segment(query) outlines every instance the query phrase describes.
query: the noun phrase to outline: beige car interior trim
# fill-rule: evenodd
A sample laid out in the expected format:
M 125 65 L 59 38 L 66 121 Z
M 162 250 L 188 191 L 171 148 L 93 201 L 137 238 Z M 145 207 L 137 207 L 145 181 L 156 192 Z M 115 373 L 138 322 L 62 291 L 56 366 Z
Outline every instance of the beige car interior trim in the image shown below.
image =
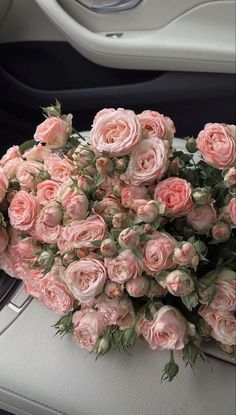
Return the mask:
M 56 0 L 35 0 L 38 5 L 74 47 L 90 60 L 102 65 L 112 67 L 134 69 L 199 71 L 233 73 L 235 69 L 235 39 L 234 35 L 235 21 L 235 2 L 226 0 L 205 3 L 195 7 L 159 29 L 143 30 L 134 30 L 124 31 L 122 36 L 113 38 L 107 36 L 108 32 L 93 32 L 71 17 Z

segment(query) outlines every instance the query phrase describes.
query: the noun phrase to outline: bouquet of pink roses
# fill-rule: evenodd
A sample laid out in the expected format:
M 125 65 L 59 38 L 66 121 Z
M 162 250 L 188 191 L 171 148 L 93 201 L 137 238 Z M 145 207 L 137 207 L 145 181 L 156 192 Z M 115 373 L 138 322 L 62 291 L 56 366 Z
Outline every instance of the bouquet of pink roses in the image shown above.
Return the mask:
M 216 123 L 208 123 L 196 138 L 186 138 L 186 151 L 177 151 L 174 146 L 175 126 L 170 118 L 149 110 L 137 115 L 132 110 L 118 109 L 104 109 L 95 116 L 88 140 L 72 128 L 72 115 L 61 115 L 61 105 L 56 101 L 56 105 L 42 109 L 46 118 L 37 128 L 33 140 L 10 148 L 0 161 L 0 269 L 10 276 L 22 279 L 26 290 L 61 318 L 54 326 L 60 334 L 72 333 L 75 343 L 101 356 L 111 348 L 131 350 L 139 338 L 144 338 L 152 350 L 171 350 L 170 362 L 166 364 L 162 377 L 171 380 L 179 371 L 174 359 L 175 352 L 180 353 L 185 361 L 193 367 L 198 356 L 205 358 L 200 345 L 213 337 L 227 352 L 234 352 L 236 321 L 234 314 L 236 303 L 236 254 L 235 226 L 236 222 L 236 171 L 235 166 L 236 126 Z

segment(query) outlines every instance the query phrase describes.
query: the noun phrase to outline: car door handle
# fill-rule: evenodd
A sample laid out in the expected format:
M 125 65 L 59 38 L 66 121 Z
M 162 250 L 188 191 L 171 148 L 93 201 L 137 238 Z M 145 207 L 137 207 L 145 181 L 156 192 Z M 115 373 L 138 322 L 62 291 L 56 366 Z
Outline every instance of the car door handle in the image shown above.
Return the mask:
M 84 6 L 94 12 L 101 13 L 114 13 L 118 12 L 132 9 L 138 5 L 142 0 L 99 0 L 101 1 L 93 0 L 76 0 L 76 1 Z

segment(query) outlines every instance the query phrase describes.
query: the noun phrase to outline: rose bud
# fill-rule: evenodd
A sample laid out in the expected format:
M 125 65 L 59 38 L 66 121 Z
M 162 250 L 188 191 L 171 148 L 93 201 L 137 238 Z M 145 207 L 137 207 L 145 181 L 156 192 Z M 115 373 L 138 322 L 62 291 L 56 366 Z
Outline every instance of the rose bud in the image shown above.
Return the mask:
M 101 157 L 96 160 L 96 166 L 97 172 L 103 176 L 109 175 L 113 170 L 113 164 L 111 160 L 107 157 Z
M 120 284 L 116 282 L 108 280 L 105 285 L 105 287 L 104 289 L 107 296 L 112 299 L 120 299 L 123 297 L 124 291 L 124 284 Z
M 83 175 L 85 176 L 79 176 L 78 179 L 78 185 L 79 189 L 85 192 L 86 193 L 90 192 L 91 190 L 94 186 L 94 179 L 91 177 L 87 175 Z
M 132 249 L 136 248 L 139 244 L 140 240 L 140 238 L 137 232 L 130 228 L 126 228 L 121 232 L 119 236 L 118 241 L 121 247 L 127 249 Z
M 120 181 L 116 181 L 113 186 L 113 192 L 116 197 L 120 197 L 121 195 L 122 189 L 126 186 L 125 183 L 124 183 Z
M 127 217 L 124 213 L 120 212 L 119 212 L 115 214 L 112 220 L 112 224 L 115 229 L 121 229 L 127 226 L 127 221 L 128 223 Z
M 186 265 L 192 266 L 195 270 L 198 265 L 199 261 L 199 258 L 195 248 L 190 242 L 184 242 L 179 245 L 175 247 L 173 256 L 174 262 L 175 263 L 182 266 L 188 266 Z
M 107 238 L 102 241 L 100 248 L 101 254 L 105 257 L 111 257 L 115 255 L 117 251 L 116 244 L 112 239 Z
M 42 222 L 46 225 L 50 227 L 54 227 L 58 225 L 61 221 L 63 216 L 63 213 L 60 204 L 57 202 L 52 202 L 48 204 L 42 209 Z
M 4 226 L 0 225 L 0 254 L 4 252 L 7 247 L 9 241 L 9 237 L 6 229 Z
M 37 261 L 40 267 L 46 268 L 52 264 L 54 256 L 52 251 L 42 251 L 38 257 Z
M 95 177 L 97 173 L 97 172 L 96 168 L 91 165 L 89 165 L 85 167 L 84 170 L 85 174 L 87 174 L 92 177 Z
M 63 256 L 63 263 L 66 267 L 67 266 L 74 261 L 75 261 L 76 258 L 74 253 L 72 252 L 66 252 Z
M 93 199 L 96 200 L 101 200 L 103 199 L 105 195 L 105 191 L 101 189 L 97 189 L 93 194 Z
M 205 188 L 203 188 L 197 187 L 199 188 L 195 188 L 193 191 L 192 197 L 195 204 L 199 206 L 202 206 L 208 204 L 210 200 L 211 195 L 209 191 Z
M 192 137 L 188 137 L 187 141 L 186 142 L 186 148 L 189 153 L 195 153 L 197 151 L 196 140 L 196 139 Z
M 73 159 L 76 163 L 76 164 L 79 168 L 83 168 L 87 166 L 89 161 L 91 161 L 94 157 L 94 152 L 87 146 L 80 145 L 74 150 Z
M 153 231 L 153 227 L 152 229 L 151 225 L 147 224 L 143 224 L 145 225 L 142 225 L 142 229 L 144 234 L 149 233 L 147 234 L 151 234 Z
M 179 171 L 181 167 L 181 165 L 183 162 L 177 157 L 175 157 L 171 163 L 169 167 L 169 171 L 172 176 L 177 176 Z
M 164 297 L 168 291 L 164 288 L 157 282 L 153 279 L 150 279 L 148 293 L 147 291 L 147 296 L 151 298 L 157 298 Z
M 110 347 L 110 343 L 106 337 L 101 337 L 103 338 L 98 339 L 96 344 L 94 350 L 98 358 L 99 357 L 103 355 L 108 351 Z
M 191 277 L 187 272 L 180 270 L 177 269 L 169 273 L 166 278 L 165 285 L 168 290 L 172 295 L 177 296 L 184 296 L 194 291 L 194 285 L 193 281 Z
M 153 201 L 149 201 L 144 204 L 139 206 L 137 210 L 137 214 L 139 218 L 140 219 L 145 222 L 150 223 L 156 220 L 159 212 L 158 207 L 158 205 Z
M 143 276 L 137 276 L 136 278 L 132 278 L 128 281 L 126 282 L 125 286 L 126 290 L 131 297 L 136 297 L 134 298 L 146 296 L 148 291 L 149 285 L 149 280 Z
M 127 169 L 128 165 L 128 161 L 129 161 L 127 157 L 123 157 L 121 158 L 115 159 L 115 170 L 119 172 L 120 173 L 124 173 Z
M 229 225 L 223 222 L 219 222 L 215 224 L 212 229 L 212 235 L 215 240 L 221 242 L 228 240 L 230 236 L 231 232 Z
M 194 247 L 196 248 L 197 253 L 198 253 L 204 256 L 207 254 L 208 250 L 208 249 L 205 243 L 200 240 L 198 240 L 194 243 Z
M 91 252 L 93 252 L 94 249 L 95 251 L 95 247 L 81 247 L 76 250 L 76 254 L 79 258 L 83 258 L 88 256 Z
M 232 189 L 236 189 L 236 169 L 235 167 L 231 167 L 224 176 L 224 181 L 229 188 Z

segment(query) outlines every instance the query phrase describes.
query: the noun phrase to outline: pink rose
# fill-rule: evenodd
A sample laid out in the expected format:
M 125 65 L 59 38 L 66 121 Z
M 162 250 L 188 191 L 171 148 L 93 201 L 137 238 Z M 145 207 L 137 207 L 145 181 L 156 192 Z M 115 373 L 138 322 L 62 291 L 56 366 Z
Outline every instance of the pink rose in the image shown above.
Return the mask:
M 1 167 L 0 168 L 0 204 L 2 203 L 4 199 L 9 185 L 9 181 L 6 175 Z
M 120 246 L 125 249 L 132 249 L 136 248 L 139 244 L 140 240 L 139 234 L 134 230 L 130 228 L 125 228 L 127 229 L 122 230 L 120 234 L 119 233 L 118 241 Z
M 41 211 L 35 222 L 35 225 L 30 234 L 38 240 L 45 243 L 50 244 L 56 243 L 61 233 L 61 227 L 58 223 L 56 226 L 49 226 L 48 224 L 44 223 L 45 216 L 43 211 Z M 55 218 L 51 218 L 52 222 L 56 219 Z M 50 223 L 50 216 L 48 219 L 48 223 Z
M 145 245 L 143 249 L 143 254 L 144 258 L 143 263 L 144 263 L 144 267 L 148 275 L 154 275 L 159 273 L 163 270 L 172 267 L 173 265 L 172 255 L 177 241 L 170 235 L 166 233 L 162 232 L 155 232 L 153 239 L 149 240 Z
M 98 311 L 99 316 L 104 326 L 118 325 L 121 330 L 125 330 L 126 328 L 130 328 L 134 316 L 134 312 L 132 302 L 128 298 L 124 297 L 120 300 L 112 299 L 108 298 L 106 295 L 102 294 L 98 299 L 96 303 L 96 307 Z
M 13 257 L 18 257 L 20 261 L 21 260 L 28 259 L 34 259 L 36 258 L 36 254 L 40 249 L 39 244 L 38 244 L 30 237 L 26 237 L 20 239 L 16 241 L 11 240 L 11 242 L 9 248 L 11 253 Z
M 236 169 L 235 167 L 231 167 L 227 172 L 224 177 L 224 181 L 230 189 L 236 189 Z
M 217 222 L 212 228 L 212 235 L 215 240 L 220 242 L 228 240 L 230 236 L 231 232 L 229 225 L 223 222 Z
M 107 276 L 106 269 L 101 261 L 91 258 L 87 257 L 78 261 L 75 261 L 70 264 L 66 270 L 65 275 L 65 280 L 69 289 L 73 294 L 80 302 L 89 302 L 96 296 L 102 292 Z
M 60 184 L 52 180 L 46 180 L 37 184 L 37 192 L 36 197 L 40 204 L 44 206 L 48 204 L 48 203 L 56 200 L 57 192 Z
M 6 154 L 2 157 L 0 161 L 0 165 L 4 166 L 6 162 L 7 162 L 15 158 L 20 157 L 21 157 L 21 154 L 19 150 L 19 146 L 14 146 L 12 147 L 11 147 L 7 150 Z
M 101 244 L 100 249 L 101 254 L 105 257 L 111 257 L 115 255 L 117 251 L 116 242 L 114 240 L 107 238 L 103 240 Z
M 187 325 L 186 321 L 180 312 L 175 308 L 171 306 L 167 305 L 162 307 L 155 313 L 151 322 L 143 321 L 141 328 L 141 333 L 149 345 L 152 350 L 158 349 L 159 350 L 169 349 L 172 350 L 182 350 L 185 346 L 187 334 Z M 140 326 L 139 329 L 140 332 Z
M 213 300 L 210 305 L 210 309 L 215 309 L 219 311 L 235 311 L 236 307 L 236 273 L 229 269 L 222 269 L 221 271 L 217 271 L 214 273 L 214 277 L 213 281 L 216 287 L 216 294 Z M 200 302 L 205 305 L 209 304 L 208 303 L 208 299 L 204 299 L 204 292 L 203 295 L 200 295 Z
M 0 270 L 2 270 L 8 275 L 14 278 L 18 278 L 18 275 L 17 277 L 16 273 L 12 258 L 8 250 L 3 251 L 5 252 L 0 253 Z
M 11 225 L 17 229 L 24 231 L 28 230 L 32 228 L 35 222 L 36 217 L 38 210 L 38 204 L 37 200 L 33 195 L 29 194 L 25 191 L 19 191 L 15 196 L 12 201 L 8 210 Z
M 227 211 L 231 222 L 233 225 L 236 225 L 236 199 L 234 196 L 230 201 L 227 207 Z
M 211 228 L 211 227 L 216 221 L 217 217 L 215 209 L 210 205 L 204 205 L 206 206 L 194 207 L 187 215 L 187 221 L 190 226 L 196 231 L 200 233 L 204 233 Z
M 73 164 L 69 160 L 69 159 L 65 157 L 63 158 L 56 154 L 50 154 L 45 161 L 45 167 L 46 171 L 50 174 L 52 180 L 63 183 L 64 182 L 71 176 L 74 168 Z
M 137 206 L 137 201 L 139 200 L 143 200 L 144 202 L 148 199 L 148 195 L 147 188 L 144 186 L 138 186 L 130 185 L 125 187 L 124 187 L 121 192 L 121 202 L 123 207 L 131 209 L 136 210 Z
M 136 278 L 132 278 L 128 281 L 126 282 L 125 286 L 126 290 L 131 297 L 136 297 L 134 298 L 146 296 L 148 291 L 149 286 L 149 282 L 148 279 L 143 276 L 137 276 Z
M 159 211 L 157 203 L 152 201 L 148 201 L 150 202 L 145 202 L 144 204 L 140 204 L 137 209 L 137 215 L 140 220 L 147 223 L 150 223 L 156 220 L 158 216 Z
M 223 344 L 231 346 L 236 344 L 236 320 L 233 313 L 228 311 L 217 310 L 210 308 L 203 307 L 199 312 L 199 313 L 208 324 L 211 328 L 211 336 L 216 340 Z
M 181 178 L 175 177 L 171 177 L 161 182 L 156 186 L 154 194 L 154 199 L 163 204 L 166 209 L 165 214 L 172 217 L 178 217 L 182 216 L 186 214 L 190 211 L 193 206 L 193 203 L 191 197 L 192 193 L 192 189 L 190 184 L 185 180 Z
M 48 226 L 49 227 L 54 227 L 60 224 L 63 216 L 63 211 L 62 213 L 61 205 L 57 202 L 51 202 L 42 208 L 40 215 L 40 220 L 42 220 L 43 224 Z
M 64 121 L 59 117 L 50 117 L 37 126 L 34 136 L 35 141 L 39 142 L 44 143 L 51 149 L 57 149 L 63 147 L 66 143 L 69 137 L 71 130 L 71 126 L 72 116 L 73 115 L 69 114 Z
M 133 111 L 120 108 L 115 111 L 111 110 L 100 112 L 95 118 L 95 122 L 90 133 L 90 141 L 92 149 L 99 153 L 107 152 L 113 156 L 119 156 L 131 154 L 131 153 L 140 140 L 141 136 L 141 126 L 136 115 Z
M 119 202 L 117 198 L 111 193 L 112 194 L 108 194 L 102 199 L 104 200 L 100 201 L 97 203 L 95 208 L 97 213 L 99 214 L 106 219 L 112 218 L 115 214 L 121 210 L 121 207 Z
M 127 171 L 127 173 L 132 184 L 136 185 L 153 183 L 156 180 L 160 180 L 166 171 L 168 167 L 169 160 L 168 159 L 168 152 L 165 146 L 164 142 L 159 139 L 152 138 L 147 140 L 142 140 L 132 153 L 130 159 Z
M 29 272 L 27 277 L 24 281 L 24 285 L 26 290 L 28 294 L 34 297 L 40 297 L 41 292 L 40 291 L 41 287 L 40 286 L 40 282 L 41 280 L 44 276 L 45 270 L 41 268 L 37 268 L 35 269 L 31 269 Z
M 45 146 L 41 144 L 38 144 L 33 147 L 25 152 L 22 157 L 28 161 L 44 161 L 47 157 L 51 155 L 51 152 L 48 147 Z
M 75 343 L 79 345 L 82 348 L 92 351 L 95 346 L 98 339 L 103 333 L 104 327 L 102 323 L 99 318 L 97 311 L 92 309 L 86 309 L 78 311 L 73 314 L 73 323 L 74 325 L 73 336 Z
M 131 250 L 127 249 L 122 251 L 118 256 L 112 259 L 110 258 L 105 258 L 105 265 L 107 268 L 108 275 L 111 281 L 115 281 L 121 284 L 127 281 L 132 278 L 136 278 L 142 274 L 142 266 L 140 260 L 134 254 Z
M 155 111 L 146 110 L 137 116 L 140 122 L 142 127 L 147 134 L 148 138 L 158 138 L 163 140 L 167 140 L 171 144 L 173 141 L 174 135 L 176 131 L 173 121 L 169 118 Z
M 16 172 L 16 178 L 18 181 L 22 190 L 29 191 L 35 189 L 37 184 L 36 181 L 37 176 L 44 170 L 44 167 L 42 163 L 34 161 L 24 161 L 21 163 L 19 163 Z
M 173 258 L 175 263 L 181 266 L 191 266 L 195 269 L 197 267 L 199 262 L 199 258 L 195 248 L 190 242 L 182 242 L 180 245 L 175 247 L 174 252 Z
M 89 247 L 93 247 L 92 241 L 103 240 L 106 232 L 106 224 L 102 217 L 98 215 L 91 215 L 86 220 L 78 221 L 73 221 L 66 226 L 62 230 L 62 237 L 67 240 L 69 245 L 72 249 L 76 248 Z
M 15 158 L 10 160 L 5 163 L 3 167 L 3 170 L 5 174 L 9 179 L 17 177 L 16 176 L 17 170 L 19 166 L 19 165 L 23 163 L 23 159 L 21 157 L 17 157 Z
M 177 269 L 169 273 L 166 278 L 165 282 L 165 286 L 172 295 L 177 296 L 184 296 L 189 294 L 194 291 L 194 284 L 192 279 L 190 275 L 186 272 L 182 270 Z
M 89 204 L 87 197 L 83 191 L 78 189 L 72 189 L 69 185 L 65 184 L 59 188 L 59 189 L 57 193 L 57 199 L 62 205 L 66 212 L 72 219 L 76 219 L 80 220 L 85 219 L 88 210 Z
M 124 285 L 107 279 L 104 290 L 106 295 L 110 298 L 113 299 L 120 299 L 123 297 L 124 291 Z
M 236 158 L 236 149 L 235 138 L 232 134 L 234 130 L 229 126 L 217 123 L 207 123 L 204 128 L 199 134 L 196 141 L 198 149 L 199 149 L 204 160 L 209 164 L 218 169 L 222 169 L 233 166 L 235 162 Z
M 6 249 L 8 244 L 9 238 L 6 228 L 4 226 L 0 225 L 0 254 L 2 254 Z

